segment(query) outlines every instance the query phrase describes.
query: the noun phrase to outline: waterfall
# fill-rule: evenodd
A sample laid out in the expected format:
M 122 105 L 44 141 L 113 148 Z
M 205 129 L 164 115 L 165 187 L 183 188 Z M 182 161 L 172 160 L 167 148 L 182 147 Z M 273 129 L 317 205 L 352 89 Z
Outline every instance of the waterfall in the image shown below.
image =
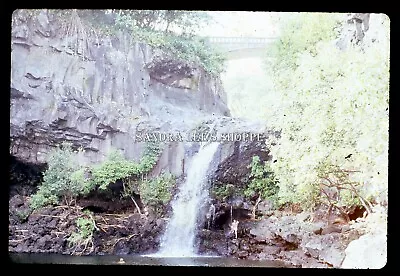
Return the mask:
M 168 257 L 191 257 L 196 256 L 195 247 L 195 240 L 198 215 L 202 206 L 206 201 L 208 197 L 208 185 L 207 172 L 210 164 L 219 144 L 215 142 L 202 146 L 199 151 L 194 157 L 188 171 L 187 179 L 182 185 L 176 197 L 172 203 L 173 214 L 167 226 L 166 231 L 162 238 L 160 252 L 156 255 Z
M 211 204 L 208 212 L 206 216 L 207 220 L 207 226 L 208 224 L 207 228 L 208 230 L 212 228 L 210 227 L 213 227 L 215 219 L 215 213 L 216 209 L 214 204 Z

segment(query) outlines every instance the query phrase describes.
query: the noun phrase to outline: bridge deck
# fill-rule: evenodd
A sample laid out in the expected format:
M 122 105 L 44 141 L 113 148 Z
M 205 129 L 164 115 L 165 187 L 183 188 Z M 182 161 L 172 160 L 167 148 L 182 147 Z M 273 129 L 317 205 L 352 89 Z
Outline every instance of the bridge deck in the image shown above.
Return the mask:
M 277 39 L 277 37 L 206 37 L 207 41 L 221 50 L 229 52 L 243 49 L 262 48 L 266 46 Z

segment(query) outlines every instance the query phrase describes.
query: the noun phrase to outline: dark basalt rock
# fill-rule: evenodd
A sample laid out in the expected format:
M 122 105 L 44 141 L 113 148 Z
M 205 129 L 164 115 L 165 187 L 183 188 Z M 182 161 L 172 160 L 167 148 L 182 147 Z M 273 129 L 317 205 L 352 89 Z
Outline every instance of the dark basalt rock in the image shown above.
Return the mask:
M 85 47 L 67 41 L 77 39 L 67 36 L 60 20 L 50 11 L 44 10 L 31 14 L 25 10 L 17 10 L 13 13 L 12 44 L 10 127 L 10 153 L 22 161 L 37 164 L 43 164 L 49 151 L 63 141 L 70 141 L 76 148 L 81 147 L 85 149 L 83 162 L 92 163 L 101 162 L 111 147 L 122 149 L 126 158 L 138 161 L 143 151 L 144 143 L 136 143 L 135 136 L 142 131 L 186 132 L 194 121 L 207 115 L 230 115 L 226 103 L 226 96 L 219 79 L 210 76 L 203 70 L 192 64 L 187 64 L 164 57 L 162 53 L 142 43 L 131 43 L 129 35 L 120 33 L 111 38 L 88 36 L 83 38 Z M 182 170 L 177 170 L 178 164 L 166 169 L 178 175 L 182 175 Z M 173 157 L 174 152 L 168 154 Z

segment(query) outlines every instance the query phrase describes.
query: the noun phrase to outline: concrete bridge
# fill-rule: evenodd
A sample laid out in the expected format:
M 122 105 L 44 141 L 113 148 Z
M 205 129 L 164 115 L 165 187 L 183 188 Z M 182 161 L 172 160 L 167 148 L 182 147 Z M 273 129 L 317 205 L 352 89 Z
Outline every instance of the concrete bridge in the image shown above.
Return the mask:
M 278 39 L 278 37 L 206 37 L 207 41 L 216 48 L 222 52 L 225 53 L 228 59 L 234 59 L 252 57 L 256 57 L 262 55 L 267 55 L 267 48 L 270 44 Z

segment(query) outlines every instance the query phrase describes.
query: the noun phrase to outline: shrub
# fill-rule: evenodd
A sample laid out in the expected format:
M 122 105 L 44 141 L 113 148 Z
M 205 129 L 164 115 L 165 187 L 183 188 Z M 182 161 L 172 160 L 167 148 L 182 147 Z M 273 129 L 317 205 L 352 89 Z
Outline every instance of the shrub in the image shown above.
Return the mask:
M 138 14 L 116 13 L 116 25 L 124 29 L 131 31 L 134 41 L 144 42 L 154 47 L 162 49 L 167 54 L 190 63 L 193 63 L 202 67 L 211 75 L 216 76 L 224 70 L 224 64 L 225 58 L 208 44 L 206 41 L 194 35 L 193 32 L 178 34 L 172 32 L 157 30 L 154 28 L 145 28 L 142 26 L 135 23 Z M 169 11 L 177 15 L 181 13 L 187 15 L 194 20 L 196 18 L 201 20 L 201 18 L 207 19 L 207 14 L 200 12 Z M 182 21 L 178 20 L 174 23 L 177 23 L 179 27 L 184 29 L 190 26 L 190 28 L 197 26 L 197 21 L 189 20 Z M 157 11 L 160 13 L 156 15 L 155 19 L 163 21 L 164 20 L 162 11 Z
M 276 202 L 276 197 L 279 190 L 278 183 L 271 168 L 270 167 L 266 161 L 262 165 L 258 156 L 253 156 L 251 164 L 248 166 L 251 168 L 250 177 L 250 182 L 244 191 L 244 195 L 251 198 L 256 195 L 263 199 L 269 199 Z
M 149 172 L 154 166 L 157 162 L 159 156 L 162 150 L 162 149 L 159 143 L 154 141 L 149 141 L 151 142 L 147 142 L 144 152 L 144 153 L 137 167 L 137 173 L 140 174 L 144 174 Z
M 133 176 L 133 177 L 145 174 L 149 172 L 157 162 L 161 149 L 159 144 L 154 142 L 148 142 L 146 146 L 144 153 L 139 163 L 126 160 L 120 152 L 116 150 L 111 151 L 104 162 L 92 168 L 92 176 L 91 183 L 86 183 L 87 190 L 90 190 L 98 186 L 102 190 L 106 190 L 110 183 L 114 183 L 118 180 L 122 180 L 124 181 L 128 178 Z
M 28 209 L 17 210 L 15 213 L 20 221 L 21 222 L 23 223 L 24 222 L 27 220 L 31 213 L 31 209 L 27 208 Z
M 240 191 L 232 184 L 219 184 L 221 185 L 216 185 L 213 187 L 211 189 L 210 195 L 214 198 L 218 199 L 219 200 L 225 200 L 230 197 L 237 194 L 240 194 L 241 190 Z
M 152 179 L 141 181 L 139 184 L 139 191 L 141 198 L 142 202 L 158 213 L 161 213 L 164 205 L 170 201 L 172 197 L 172 190 L 175 185 L 176 181 L 175 177 L 170 174 L 164 174 Z
M 65 142 L 49 153 L 47 161 L 48 167 L 43 174 L 43 182 L 39 188 L 38 192 L 34 195 L 32 197 L 30 201 L 30 206 L 35 209 L 50 204 L 55 204 L 59 202 L 61 198 L 67 203 L 71 202 L 75 198 L 81 193 L 82 189 L 81 184 L 75 181 L 71 181 L 71 176 L 79 167 L 76 161 L 76 153 L 73 152 L 71 144 Z
M 109 154 L 106 160 L 102 163 L 93 167 L 92 172 L 91 187 L 96 187 L 97 185 L 100 189 L 105 190 L 107 189 L 109 184 L 121 179 L 123 179 L 133 174 L 137 174 L 138 170 L 137 165 L 133 162 L 126 160 L 119 151 L 112 150 Z
M 76 159 L 76 153 L 72 151 L 71 145 L 63 142 L 62 146 L 49 153 L 48 168 L 44 173 L 44 181 L 40 186 L 36 194 L 33 195 L 30 200 L 30 206 L 34 209 L 52 204 L 58 204 L 61 197 L 68 205 L 80 195 L 87 195 L 98 187 L 102 191 L 109 189 L 109 184 L 114 183 L 119 180 L 125 182 L 131 179 L 139 178 L 150 171 L 156 163 L 161 150 L 160 145 L 154 142 L 149 142 L 146 146 L 144 153 L 139 163 L 126 160 L 118 150 L 111 150 L 104 162 L 90 167 L 83 167 L 79 165 Z
M 87 168 L 81 168 L 75 171 L 70 175 L 70 179 L 72 183 L 75 183 L 73 185 L 79 186 L 81 187 L 80 192 L 80 194 L 85 195 L 89 194 L 89 193 L 95 189 L 95 182 L 91 180 L 91 178 L 87 175 L 88 173 L 91 169 L 90 167 L 85 167 Z
M 67 239 L 70 246 L 74 247 L 73 255 L 77 250 L 81 250 L 77 254 L 83 254 L 89 248 L 89 253 L 94 250 L 93 239 L 93 234 L 96 228 L 95 219 L 94 221 L 93 214 L 89 211 L 84 211 L 83 217 L 78 217 L 76 221 L 77 231 L 72 233 L 68 239 Z
M 34 194 L 31 197 L 29 201 L 29 205 L 32 209 L 36 209 L 49 205 L 59 204 L 59 199 L 56 195 L 51 193 L 48 188 L 41 186 L 43 187 L 39 187 L 38 191 Z
M 224 64 L 225 58 L 210 46 L 205 40 L 195 37 L 186 37 L 170 35 L 165 38 L 165 41 L 161 47 L 163 49 L 168 53 L 179 59 L 192 63 L 197 64 L 204 68 L 211 76 L 216 76 L 224 71 Z

